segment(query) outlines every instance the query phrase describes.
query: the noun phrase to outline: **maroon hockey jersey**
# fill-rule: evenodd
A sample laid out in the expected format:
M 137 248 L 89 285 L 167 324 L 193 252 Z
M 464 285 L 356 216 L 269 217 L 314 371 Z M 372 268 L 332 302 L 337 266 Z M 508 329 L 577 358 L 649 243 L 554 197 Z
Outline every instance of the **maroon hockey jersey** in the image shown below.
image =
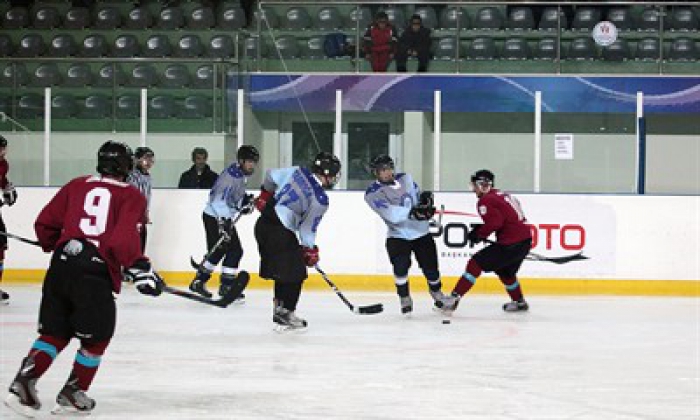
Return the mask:
M 8 186 L 9 180 L 8 181 L 7 175 L 9 171 L 9 164 L 6 159 L 1 159 L 0 162 L 0 189 L 4 190 Z
M 40 213 L 35 223 L 35 230 L 39 243 L 46 252 L 53 251 L 71 239 L 85 239 L 95 244 L 100 255 L 108 266 L 113 283 L 113 290 L 118 293 L 121 288 L 122 276 L 121 271 L 122 267 L 130 267 L 135 261 L 145 258 L 141 251 L 139 232 L 137 226 L 143 218 L 146 208 L 146 200 L 138 190 L 129 184 L 112 179 L 99 176 L 85 176 L 74 179 L 60 189 Z
M 504 245 L 510 245 L 531 238 L 531 232 L 519 202 L 516 198 L 504 192 L 497 189 L 491 189 L 488 193 L 479 198 L 477 205 L 477 210 L 484 223 L 478 230 L 479 237 L 486 238 L 490 235 L 495 232 L 497 242 Z

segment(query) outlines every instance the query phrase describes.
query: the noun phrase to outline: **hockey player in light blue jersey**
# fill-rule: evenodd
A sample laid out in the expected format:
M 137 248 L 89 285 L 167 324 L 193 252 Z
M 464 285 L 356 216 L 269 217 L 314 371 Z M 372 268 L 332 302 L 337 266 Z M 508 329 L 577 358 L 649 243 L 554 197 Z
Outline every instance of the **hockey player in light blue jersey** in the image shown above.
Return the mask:
M 411 263 L 411 254 L 413 253 L 428 283 L 430 293 L 438 308 L 445 297 L 441 290 L 441 284 L 436 246 L 433 238 L 429 232 L 429 221 L 435 213 L 432 194 L 428 191 L 421 192 L 411 175 L 403 173 L 394 174 L 394 161 L 387 155 L 380 155 L 371 160 L 370 167 L 376 179 L 366 190 L 365 201 L 382 219 L 388 227 L 386 247 L 393 270 L 402 313 L 409 316 L 414 308 L 409 288 L 408 274 Z
M 319 260 L 319 249 L 316 243 L 316 234 L 320 223 L 329 206 L 329 200 L 325 190 L 333 187 L 338 179 L 341 167 L 340 160 L 330 153 L 320 152 L 309 167 L 295 167 L 267 170 L 260 194 L 254 201 L 261 215 L 255 226 L 255 234 L 261 258 L 260 267 L 260 277 L 274 281 L 274 300 L 273 321 L 278 331 L 302 330 L 307 327 L 307 321 L 296 316 L 295 312 L 302 288 L 303 282 L 307 277 L 307 267 L 313 267 Z
M 247 283 L 247 273 L 239 271 L 239 264 L 243 254 L 243 249 L 233 221 L 239 214 L 250 214 L 253 210 L 253 194 L 246 194 L 246 188 L 248 177 L 253 174 L 259 160 L 259 153 L 254 146 L 242 145 L 237 152 L 237 161 L 228 166 L 219 176 L 209 194 L 209 198 L 202 216 L 206 233 L 207 243 L 209 254 L 197 271 L 196 275 L 188 288 L 193 291 L 211 299 L 212 294 L 206 289 L 205 284 L 210 278 L 213 271 L 223 258 L 221 273 L 219 292 L 220 297 L 227 296 L 232 289 L 241 289 L 245 287 L 242 283 Z M 236 300 L 241 304 L 242 298 Z M 216 246 L 220 239 L 224 239 Z

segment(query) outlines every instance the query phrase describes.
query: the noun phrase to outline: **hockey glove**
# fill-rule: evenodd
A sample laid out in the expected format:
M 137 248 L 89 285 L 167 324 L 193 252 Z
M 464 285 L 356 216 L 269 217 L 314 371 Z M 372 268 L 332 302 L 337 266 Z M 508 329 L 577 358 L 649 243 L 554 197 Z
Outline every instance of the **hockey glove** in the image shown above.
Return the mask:
M 3 194 L 3 202 L 9 206 L 12 206 L 16 201 L 18 196 L 14 186 L 12 183 L 8 183 L 7 187 L 4 189 Z
M 431 219 L 435 213 L 435 208 L 431 206 L 427 206 L 419 204 L 415 206 L 410 210 L 409 217 L 418 220 L 422 221 Z
M 157 272 L 153 271 L 150 262 L 146 260 L 137 260 L 130 268 L 125 269 L 124 274 L 127 280 L 133 283 L 138 291 L 143 294 L 154 296 L 159 296 L 162 292 L 164 282 Z
M 307 267 L 312 267 L 318 263 L 320 259 L 319 252 L 319 248 L 316 246 L 312 247 L 302 247 L 303 259 Z
M 240 213 L 244 215 L 247 215 L 253 212 L 254 208 L 254 196 L 251 194 L 245 194 L 243 198 L 242 199 L 241 204 Z
M 228 218 L 218 218 L 217 220 L 219 232 L 219 235 L 224 237 L 224 242 L 228 242 L 230 240 L 233 227 L 232 219 Z
M 472 228 L 467 235 L 467 240 L 469 244 L 470 248 L 477 244 L 483 241 L 483 240 L 479 235 L 478 231 L 481 226 L 483 226 L 482 224 L 478 224 L 476 225 L 472 225 Z
M 266 206 L 268 201 L 270 201 L 273 197 L 273 193 L 268 191 L 263 188 L 262 188 L 260 193 L 258 197 L 254 199 L 255 206 L 261 213 L 263 212 Z
M 420 194 L 419 199 L 419 204 L 428 207 L 434 207 L 434 200 L 433 193 L 430 191 L 424 191 Z

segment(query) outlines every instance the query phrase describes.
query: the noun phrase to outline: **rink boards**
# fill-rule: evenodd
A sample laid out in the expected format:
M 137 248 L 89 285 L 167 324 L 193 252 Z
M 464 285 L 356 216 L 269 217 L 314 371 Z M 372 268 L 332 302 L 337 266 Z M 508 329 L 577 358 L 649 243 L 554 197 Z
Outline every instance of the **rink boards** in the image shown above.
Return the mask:
M 519 276 L 529 293 L 562 294 L 611 294 L 700 296 L 700 196 L 581 195 L 517 194 L 532 229 L 534 241 L 533 252 L 550 258 L 581 253 L 589 258 L 560 265 L 541 261 L 525 261 Z M 317 239 L 323 268 L 341 288 L 351 290 L 393 290 L 393 278 L 384 246 L 386 226 L 366 204 L 363 192 L 330 192 L 330 209 L 321 223 Z M 190 256 L 199 259 L 206 249 L 201 214 L 208 191 L 159 189 L 154 191 L 148 237 L 147 253 L 169 283 L 184 286 L 191 278 Z M 440 226 L 433 229 L 440 260 L 440 269 L 445 283 L 451 285 L 461 274 L 470 255 L 479 250 L 466 245 L 466 233 L 473 223 L 479 223 L 473 194 L 468 192 L 435 194 L 438 207 L 445 206 Z M 2 213 L 9 232 L 34 239 L 33 223 L 38 213 L 55 193 L 56 188 L 20 188 L 17 204 L 11 208 L 3 207 Z M 48 262 L 48 256 L 35 247 L 11 240 L 5 262 L 5 282 L 40 282 Z M 241 267 L 253 273 L 252 287 L 270 287 L 267 281 L 257 279 L 258 254 L 252 231 L 257 215 L 242 217 L 237 226 L 245 251 Z M 476 291 L 503 293 L 503 288 L 497 279 L 486 276 L 477 283 Z M 306 288 L 326 288 L 320 277 L 312 275 Z M 412 281 L 412 289 L 424 289 L 424 281 L 417 278 Z M 415 263 L 410 273 L 418 277 L 420 273 Z

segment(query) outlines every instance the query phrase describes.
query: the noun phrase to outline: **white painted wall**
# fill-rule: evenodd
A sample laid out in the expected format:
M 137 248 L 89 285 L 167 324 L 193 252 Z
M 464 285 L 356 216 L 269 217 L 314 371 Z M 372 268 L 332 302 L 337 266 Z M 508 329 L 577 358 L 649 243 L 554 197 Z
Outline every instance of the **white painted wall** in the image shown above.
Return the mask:
M 580 231 L 585 231 L 585 244 L 580 250 L 591 259 L 560 265 L 543 262 L 526 262 L 521 272 L 523 277 L 676 280 L 700 280 L 700 196 L 536 195 L 518 195 L 529 221 L 539 227 L 539 244 L 532 251 L 551 256 L 558 256 L 578 252 L 576 245 L 581 244 Z M 322 266 L 327 272 L 351 274 L 390 274 L 391 270 L 384 248 L 385 226 L 363 201 L 363 192 L 330 192 L 331 207 L 321 224 L 318 239 Z M 208 191 L 156 189 L 153 196 L 151 224 L 147 251 L 160 271 L 190 271 L 189 256 L 199 258 L 204 251 L 205 244 L 201 213 Z M 37 214 L 56 192 L 55 188 L 25 188 L 18 188 L 19 199 L 15 207 L 2 207 L 2 214 L 9 232 L 34 239 L 33 223 Z M 457 243 L 463 239 L 460 224 L 478 222 L 474 214 L 475 198 L 472 193 L 436 193 L 436 203 L 445 205 L 445 210 L 467 214 L 444 216 L 442 225 L 453 224 L 448 230 L 448 242 Z M 49 257 L 35 247 L 11 240 L 5 267 L 11 269 L 45 269 Z M 437 238 L 442 273 L 448 277 L 462 274 L 470 249 L 462 247 L 448 248 L 443 234 Z M 245 251 L 242 266 L 252 272 L 258 272 L 257 246 L 253 236 L 253 227 L 257 215 L 243 217 L 238 225 Z M 546 225 L 577 226 L 564 235 L 564 242 L 575 249 L 561 249 L 559 233 L 561 229 L 547 228 Z M 553 232 L 551 246 L 547 248 L 546 231 Z

